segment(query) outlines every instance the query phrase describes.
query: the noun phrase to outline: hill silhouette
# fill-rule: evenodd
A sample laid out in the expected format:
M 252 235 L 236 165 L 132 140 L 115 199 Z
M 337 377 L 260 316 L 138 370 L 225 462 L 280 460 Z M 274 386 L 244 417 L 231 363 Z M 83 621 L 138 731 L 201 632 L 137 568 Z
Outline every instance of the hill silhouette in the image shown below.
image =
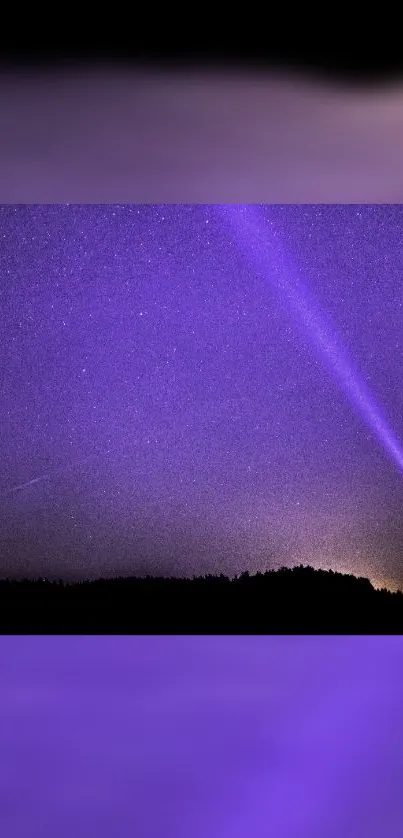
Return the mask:
M 386 589 L 376 590 L 367 578 L 301 565 L 250 575 L 247 571 L 232 579 L 222 575 L 207 575 L 193 578 L 163 577 L 122 577 L 70 583 L 45 580 L 0 580 L 0 631 L 4 633 L 67 633 L 71 634 L 120 633 L 172 634 L 179 633 L 215 634 L 296 633 L 378 633 L 390 634 L 403 632 L 403 595 L 400 591 L 393 593 Z

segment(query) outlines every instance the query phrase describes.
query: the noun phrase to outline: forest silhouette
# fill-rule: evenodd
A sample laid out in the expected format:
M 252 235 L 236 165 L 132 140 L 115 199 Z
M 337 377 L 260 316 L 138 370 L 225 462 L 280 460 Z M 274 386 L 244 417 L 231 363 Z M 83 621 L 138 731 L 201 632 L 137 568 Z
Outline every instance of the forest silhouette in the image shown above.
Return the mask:
M 190 578 L 168 577 L 118 577 L 67 583 L 61 580 L 0 579 L 0 631 L 7 633 L 93 634 L 97 633 L 184 634 L 235 634 L 276 633 L 287 634 L 360 633 L 401 633 L 403 629 L 403 596 L 402 591 L 376 590 L 367 578 L 300 565 L 251 575 L 247 571 L 231 579 L 223 575 L 208 575 Z

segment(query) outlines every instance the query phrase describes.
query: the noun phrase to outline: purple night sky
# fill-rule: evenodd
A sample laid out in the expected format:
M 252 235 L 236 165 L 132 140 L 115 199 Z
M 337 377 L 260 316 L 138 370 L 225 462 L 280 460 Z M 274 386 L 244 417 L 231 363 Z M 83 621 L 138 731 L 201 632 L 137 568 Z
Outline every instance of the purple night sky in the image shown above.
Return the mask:
M 403 637 L 62 637 L 0 637 L 0 832 L 6 838 L 254 838 L 400 838 L 403 828 L 402 769 L 403 729 Z
M 2 576 L 90 577 L 134 573 L 178 574 L 253 571 L 300 562 L 368 576 L 378 585 L 403 586 L 403 474 L 403 337 L 403 207 L 398 205 L 287 205 L 255 206 L 167 205 L 6 205 L 0 207 L 1 328 L 0 535 Z

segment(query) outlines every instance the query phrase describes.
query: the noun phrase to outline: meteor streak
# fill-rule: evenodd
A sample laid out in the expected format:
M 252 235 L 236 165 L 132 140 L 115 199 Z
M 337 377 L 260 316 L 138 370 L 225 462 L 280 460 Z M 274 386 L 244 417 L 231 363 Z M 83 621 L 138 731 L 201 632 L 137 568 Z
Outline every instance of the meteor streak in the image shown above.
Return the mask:
M 43 475 L 32 479 L 26 483 L 20 484 L 9 489 L 2 493 L 2 496 L 6 496 L 22 490 L 34 484 L 46 479 L 47 475 Z
M 231 227 L 239 245 L 247 258 L 270 283 L 274 289 L 285 297 L 296 320 L 303 325 L 312 343 L 356 411 L 375 434 L 379 442 L 398 468 L 403 474 L 403 448 L 381 411 L 369 389 L 354 366 L 333 327 L 327 322 L 316 301 L 307 288 L 303 286 L 295 266 L 290 265 L 283 252 L 276 235 L 262 215 L 258 207 L 249 205 L 243 206 L 230 205 L 217 208 L 224 215 Z
M 96 457 L 97 454 L 92 453 L 82 458 L 78 458 L 68 465 L 62 466 L 54 469 L 43 475 L 34 478 L 22 484 L 19 484 L 4 491 L 0 495 L 0 497 L 6 497 L 20 491 L 22 491 L 32 485 L 43 481 L 57 475 L 65 472 L 76 465 L 83 464 Z

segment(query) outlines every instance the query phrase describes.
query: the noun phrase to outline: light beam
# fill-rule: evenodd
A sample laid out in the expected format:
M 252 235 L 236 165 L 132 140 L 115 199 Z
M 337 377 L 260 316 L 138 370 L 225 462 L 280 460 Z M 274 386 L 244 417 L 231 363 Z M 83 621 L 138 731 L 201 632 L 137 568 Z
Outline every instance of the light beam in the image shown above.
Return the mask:
M 238 244 L 247 258 L 270 283 L 274 290 L 286 298 L 291 312 L 298 322 L 304 326 L 311 342 L 347 397 L 357 413 L 374 433 L 379 442 L 402 474 L 403 472 L 403 448 L 387 421 L 372 394 L 353 364 L 334 329 L 327 320 L 313 296 L 302 283 L 297 270 L 286 258 L 276 234 L 263 216 L 260 207 L 253 205 L 230 205 L 217 208 L 230 225 Z

